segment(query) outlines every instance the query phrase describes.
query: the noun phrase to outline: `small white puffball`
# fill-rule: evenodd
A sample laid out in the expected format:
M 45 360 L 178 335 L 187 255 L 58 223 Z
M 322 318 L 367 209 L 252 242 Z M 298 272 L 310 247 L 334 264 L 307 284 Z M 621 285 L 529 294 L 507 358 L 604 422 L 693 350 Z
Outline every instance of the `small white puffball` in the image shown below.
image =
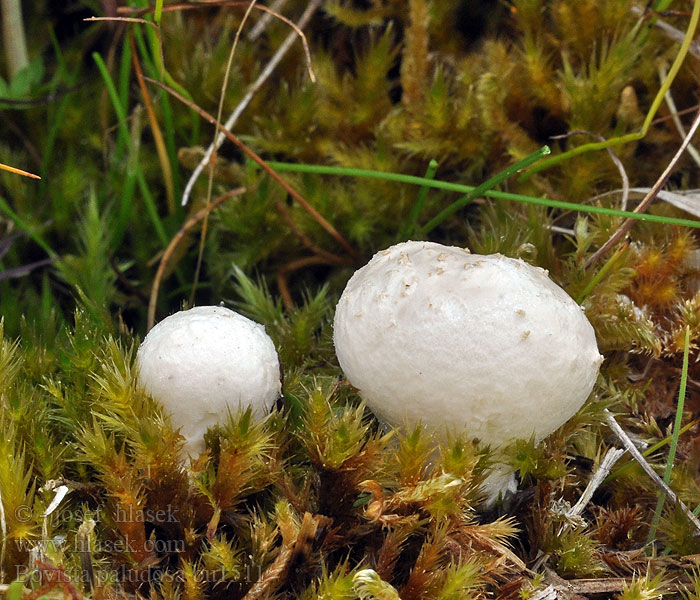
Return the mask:
M 594 331 L 579 305 L 548 277 L 545 270 L 498 254 L 485 256 L 471 255 L 468 250 L 427 242 L 408 241 L 379 252 L 351 277 L 337 306 L 334 323 L 334 344 L 341 368 L 377 417 L 395 427 L 420 422 L 440 432 L 464 430 L 469 436 L 497 449 L 516 439 L 544 439 L 577 412 L 592 390 L 602 358 L 598 351 Z
M 226 419 L 228 413 L 251 406 L 254 415 L 261 416 L 271 407 L 280 395 L 281 388 L 279 360 L 274 344 L 261 325 L 229 309 L 218 306 L 201 306 L 176 313 L 164 319 L 150 330 L 137 352 L 137 368 L 140 385 L 171 414 L 173 425 L 179 428 L 186 439 L 185 452 L 195 455 L 203 451 L 205 447 L 203 436 L 208 428 Z

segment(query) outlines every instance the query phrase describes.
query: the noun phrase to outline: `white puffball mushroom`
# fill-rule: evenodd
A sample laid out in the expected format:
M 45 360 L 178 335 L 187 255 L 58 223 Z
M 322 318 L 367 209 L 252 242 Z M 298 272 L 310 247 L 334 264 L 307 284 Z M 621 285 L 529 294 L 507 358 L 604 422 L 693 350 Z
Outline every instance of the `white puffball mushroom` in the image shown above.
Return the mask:
M 229 411 L 234 412 L 239 408 L 252 407 L 254 415 L 261 417 L 274 403 L 280 395 L 281 387 L 279 359 L 274 345 L 263 326 L 229 309 L 219 306 L 202 306 L 179 312 L 167 317 L 150 330 L 137 352 L 137 371 L 140 385 L 155 399 L 161 403 L 186 439 L 185 452 L 195 455 L 202 452 L 205 447 L 203 436 L 207 429 L 225 419 Z
M 334 323 L 334 344 L 341 368 L 375 414 L 393 427 L 420 422 L 440 432 L 460 430 L 497 450 L 515 439 L 544 438 L 566 422 L 582 405 L 593 388 L 602 359 L 598 351 L 594 331 L 579 305 L 561 288 L 550 280 L 545 270 L 499 254 L 484 256 L 470 254 L 468 250 L 427 242 L 408 241 L 379 252 L 350 278 L 337 306 Z

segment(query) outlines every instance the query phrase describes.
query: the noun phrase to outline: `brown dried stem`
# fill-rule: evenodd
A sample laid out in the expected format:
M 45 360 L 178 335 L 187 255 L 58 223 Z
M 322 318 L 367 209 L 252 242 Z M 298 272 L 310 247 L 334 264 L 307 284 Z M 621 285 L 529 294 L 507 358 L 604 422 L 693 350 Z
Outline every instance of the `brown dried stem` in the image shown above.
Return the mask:
M 691 127 L 678 150 L 669 163 L 654 185 L 633 212 L 638 213 L 642 213 L 646 211 L 663 187 L 695 134 L 700 124 L 700 110 L 695 118 Z M 626 219 L 623 223 L 599 249 L 586 261 L 585 265 L 586 269 L 603 256 L 627 234 L 634 224 L 635 219 Z
M 306 266 L 318 264 L 332 264 L 325 258 L 318 256 L 312 256 L 299 259 L 291 262 L 283 266 L 278 272 L 276 277 L 279 291 L 282 299 L 283 304 L 288 311 L 294 310 L 295 306 L 287 281 L 287 277 L 293 272 Z
M 162 7 L 162 13 L 168 12 L 192 10 L 214 7 L 230 7 L 249 8 L 250 2 L 230 0 L 210 0 L 210 1 L 198 3 L 190 3 L 170 4 Z M 310 51 L 306 37 L 299 27 L 290 20 L 282 15 L 278 12 L 264 5 L 254 5 L 255 9 L 268 13 L 291 27 L 301 39 L 304 50 L 308 70 L 311 80 L 315 82 L 316 80 L 311 64 Z M 138 9 L 139 8 L 119 7 L 118 12 L 125 14 L 147 14 L 154 11 L 154 7 Z M 108 18 L 94 18 L 91 20 L 111 20 Z
M 175 200 L 172 171 L 164 138 L 155 113 L 153 106 L 138 58 L 138 54 L 135 45 L 133 35 L 129 35 L 129 41 L 132 52 L 132 60 L 140 89 L 148 115 L 150 125 L 163 175 L 166 191 L 166 195 L 170 214 L 175 213 Z
M 175 249 L 187 232 L 208 215 L 212 211 L 227 200 L 233 197 L 242 195 L 247 190 L 244 188 L 236 188 L 221 196 L 199 211 L 189 218 L 175 235 L 164 252 L 159 264 L 152 286 L 148 310 L 147 329 L 149 330 L 153 327 L 155 320 L 155 313 L 160 284 L 169 260 Z
M 357 253 L 345 238 L 313 207 L 285 180 L 275 171 L 258 155 L 238 138 L 235 134 L 229 131 L 211 115 L 194 103 L 185 98 L 176 91 L 160 82 L 144 76 L 145 80 L 161 88 L 186 105 L 196 111 L 199 115 L 222 131 L 224 135 L 255 162 L 287 191 L 321 227 L 327 231 L 346 251 L 352 258 L 358 258 Z

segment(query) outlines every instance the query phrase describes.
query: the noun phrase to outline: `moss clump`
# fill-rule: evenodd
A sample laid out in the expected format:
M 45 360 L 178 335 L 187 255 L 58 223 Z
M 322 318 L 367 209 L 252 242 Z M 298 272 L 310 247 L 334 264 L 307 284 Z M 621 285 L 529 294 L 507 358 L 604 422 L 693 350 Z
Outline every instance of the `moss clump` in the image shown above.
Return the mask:
M 143 595 L 155 598 L 399 598 L 529 597 L 567 577 L 573 590 L 595 594 L 576 578 L 599 578 L 624 599 L 655 597 L 671 589 L 663 570 L 691 595 L 700 588 L 685 554 L 698 552 L 690 524 L 668 505 L 653 543 L 643 546 L 659 492 L 643 472 L 626 458 L 615 468 L 577 520 L 565 517 L 614 441 L 605 425 L 605 407 L 648 449 L 648 462 L 661 471 L 673 420 L 685 331 L 689 328 L 691 366 L 697 361 L 700 336 L 698 237 L 694 230 L 637 222 L 628 239 L 592 266 L 589 260 L 623 222 L 620 218 L 477 197 L 429 232 L 434 241 L 517 257 L 543 267 L 584 307 L 606 359 L 597 387 L 580 414 L 538 446 L 522 440 L 510 452 L 521 481 L 519 494 L 489 512 L 477 503 L 489 451 L 457 438 L 434 455 L 429 431 L 383 432 L 340 375 L 331 345 L 330 315 L 350 272 L 380 249 L 413 235 L 455 199 L 455 193 L 369 178 L 284 173 L 308 204 L 308 211 L 232 146 L 224 145 L 184 209 L 179 204 L 185 182 L 213 136 L 194 112 L 139 75 L 165 82 L 214 115 L 242 10 L 229 5 L 165 6 L 158 27 L 140 2 L 37 3 L 26 17 L 30 70 L 12 80 L 0 59 L 0 161 L 41 173 L 37 184 L 0 170 L 0 500 L 1 583 L 32 573 L 33 597 L 73 592 L 96 598 Z M 640 15 L 633 0 L 516 0 L 502 4 L 446 0 L 326 1 L 306 28 L 317 83 L 308 79 L 300 44 L 294 46 L 275 73 L 256 93 L 234 130 L 262 158 L 423 176 L 434 159 L 437 179 L 476 186 L 547 142 L 559 163 L 499 185 L 505 191 L 590 206 L 619 207 L 623 168 L 632 187 L 650 186 L 678 148 L 679 134 L 663 106 L 644 138 L 614 146 L 616 163 L 603 150 L 557 159 L 590 138 L 612 139 L 639 129 L 660 88 L 659 67 L 674 60 L 679 47 L 657 23 L 685 32 L 695 2 L 658 2 Z M 284 363 L 284 401 L 262 424 L 236 414 L 208 433 L 208 451 L 189 464 L 179 458 L 181 439 L 159 407 L 135 387 L 132 352 L 146 325 L 149 302 L 160 318 L 187 303 L 216 304 L 223 299 L 266 326 Z M 273 20 L 257 40 L 240 39 L 230 70 L 222 114 L 231 113 L 289 33 L 288 25 Z M 672 483 L 689 506 L 700 504 L 696 380 L 692 370 Z M 686 60 L 671 91 L 681 113 L 695 104 L 696 68 Z M 673 188 L 698 188 L 698 170 L 685 155 L 668 183 Z M 119 5 L 120 14 L 153 21 L 115 24 L 80 20 Z M 207 203 L 240 185 L 246 192 L 191 221 Z M 649 211 L 660 217 L 688 216 L 659 199 Z M 289 0 L 284 13 L 297 19 L 308 3 Z

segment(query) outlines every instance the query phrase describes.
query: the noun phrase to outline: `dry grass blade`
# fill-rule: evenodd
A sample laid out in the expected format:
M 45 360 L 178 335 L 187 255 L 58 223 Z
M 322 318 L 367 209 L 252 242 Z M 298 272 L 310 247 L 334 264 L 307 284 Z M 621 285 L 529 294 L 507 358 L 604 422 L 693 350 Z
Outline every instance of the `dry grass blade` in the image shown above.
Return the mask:
M 581 496 L 574 506 L 567 513 L 567 518 L 572 518 L 581 515 L 585 507 L 592 498 L 594 493 L 607 477 L 615 463 L 625 454 L 626 450 L 615 448 L 610 448 L 601 462 L 593 477 L 590 480 Z
M 620 206 L 621 210 L 626 210 L 629 194 L 629 178 L 622 162 L 616 152 L 611 148 L 606 148 L 607 151 L 620 174 L 622 182 L 622 198 Z M 607 141 L 604 137 L 598 134 L 583 130 L 575 130 L 562 135 L 552 136 L 552 139 L 564 139 L 574 135 L 586 135 L 602 142 Z
M 150 125 L 156 147 L 156 151 L 163 171 L 163 177 L 165 185 L 169 211 L 172 214 L 175 210 L 175 201 L 172 170 L 168 156 L 165 141 L 155 113 L 148 89 L 145 83 L 134 40 L 133 35 L 129 35 L 129 41 L 132 52 L 132 60 L 140 89 L 148 115 Z
M 664 98 L 670 112 L 673 123 L 682 139 L 687 135 L 679 116 L 677 108 L 670 89 L 665 94 Z M 700 165 L 700 154 L 692 144 L 688 144 L 688 152 L 699 167 Z M 658 69 L 660 80 L 663 81 L 667 75 L 666 69 L 663 65 L 659 65 Z
M 345 238 L 284 179 L 275 171 L 258 155 L 239 139 L 236 135 L 229 131 L 211 115 L 195 104 L 171 88 L 153 79 L 145 77 L 145 80 L 163 89 L 174 97 L 194 110 L 202 117 L 222 131 L 224 135 L 255 162 L 287 191 L 307 212 L 324 229 L 342 246 L 351 257 L 358 258 L 357 253 Z
M 700 125 L 700 112 L 698 112 L 688 133 L 684 139 L 680 147 L 654 185 L 639 205 L 632 211 L 636 213 L 641 213 L 645 212 L 665 184 Z M 624 222 L 612 235 L 586 262 L 585 267 L 589 267 L 604 255 L 628 233 L 636 220 L 627 218 Z
M 664 190 L 659 191 L 657 195 L 658 199 L 668 203 L 684 211 L 697 217 L 700 217 L 700 189 L 689 189 L 685 190 L 676 190 L 672 191 Z M 631 194 L 638 194 L 643 197 L 650 192 L 651 188 L 645 187 L 634 187 L 629 190 Z M 593 197 L 590 201 L 595 201 L 602 198 L 622 192 L 618 189 L 602 193 Z
M 265 13 L 262 17 L 251 30 L 248 35 L 248 41 L 255 41 L 264 31 L 271 21 L 274 16 L 270 13 Z M 276 0 L 271 4 L 270 9 L 277 12 L 280 12 L 288 0 Z
M 37 175 L 27 171 L 14 167 L 0 163 L 0 170 L 4 170 L 12 173 L 24 176 L 35 179 L 41 179 L 41 177 Z
M 147 328 L 149 330 L 153 327 L 155 320 L 155 313 L 160 285 L 161 281 L 170 257 L 181 240 L 186 234 L 191 229 L 211 212 L 225 201 L 233 197 L 242 195 L 246 191 L 245 188 L 238 188 L 228 192 L 215 200 L 207 206 L 200 210 L 188 220 L 174 236 L 163 254 L 153 281 L 148 311 Z
M 280 294 L 284 305 L 287 310 L 293 310 L 295 306 L 287 281 L 288 275 L 297 270 L 310 265 L 327 264 L 331 264 L 328 260 L 319 256 L 307 257 L 293 261 L 283 266 L 278 272 L 276 278 Z
M 223 109 L 223 105 L 235 53 L 240 38 L 241 32 L 247 21 L 249 16 L 256 4 L 257 0 L 251 0 L 239 25 L 236 31 L 233 43 L 230 51 L 219 98 L 217 111 L 216 122 L 220 124 Z M 193 305 L 196 292 L 200 276 L 208 227 L 208 213 L 206 213 L 202 227 L 194 279 L 191 289 L 189 301 L 189 305 Z M 209 174 L 207 186 L 206 205 L 210 204 L 212 195 L 214 174 L 214 161 L 209 163 Z M 217 129 L 214 130 L 214 140 L 211 146 L 215 146 L 217 140 L 221 135 Z
M 83 21 L 90 22 L 107 21 L 112 22 L 116 21 L 118 22 L 139 23 L 149 25 L 158 31 L 159 29 L 155 23 L 151 21 L 142 18 L 130 17 L 90 17 L 88 18 L 84 18 Z
M 684 32 L 681 31 L 672 26 L 658 17 L 653 20 L 653 25 L 666 35 L 670 39 L 674 42 L 679 44 L 683 42 L 684 36 Z M 696 42 L 692 42 L 689 47 L 689 53 L 697 59 L 700 59 L 700 45 Z M 646 12 L 645 8 L 639 5 L 635 5 L 630 8 L 630 10 L 633 14 L 640 17 L 644 16 Z
M 252 85 L 251 85 L 242 99 L 224 124 L 225 129 L 230 131 L 257 92 L 262 86 L 282 60 L 295 41 L 295 36 L 292 32 L 283 42 Z M 210 160 L 213 154 L 223 143 L 224 135 L 217 133 L 214 144 L 210 145 L 199 163 L 194 170 L 185 187 L 181 202 L 183 206 L 187 203 L 193 187 L 195 183 Z M 322 3 L 322 0 L 312 0 L 294 27 L 298 35 L 302 36 L 302 41 L 308 54 L 308 49 L 304 35 L 301 30 L 307 25 L 313 15 Z M 309 72 L 311 80 L 315 81 L 310 61 L 310 55 L 307 56 Z
M 215 7 L 249 7 L 250 2 L 237 1 L 233 0 L 214 0 L 200 3 L 172 4 L 163 7 L 162 12 L 170 12 L 192 10 Z M 271 8 L 263 5 L 257 5 L 253 8 L 270 14 L 290 26 L 301 39 L 304 49 L 310 77 L 315 82 L 315 78 L 311 64 L 310 53 L 307 40 L 300 28 L 290 20 Z M 125 7 L 119 7 L 118 12 L 129 14 L 147 14 L 154 11 L 154 7 L 141 9 Z M 99 20 L 108 20 L 108 18 L 103 18 Z
M 607 409 L 605 409 L 607 423 L 621 442 L 651 479 L 662 489 L 672 503 L 677 504 L 700 533 L 700 522 L 690 509 L 685 505 L 675 493 L 653 469 L 636 447 L 630 438 Z

